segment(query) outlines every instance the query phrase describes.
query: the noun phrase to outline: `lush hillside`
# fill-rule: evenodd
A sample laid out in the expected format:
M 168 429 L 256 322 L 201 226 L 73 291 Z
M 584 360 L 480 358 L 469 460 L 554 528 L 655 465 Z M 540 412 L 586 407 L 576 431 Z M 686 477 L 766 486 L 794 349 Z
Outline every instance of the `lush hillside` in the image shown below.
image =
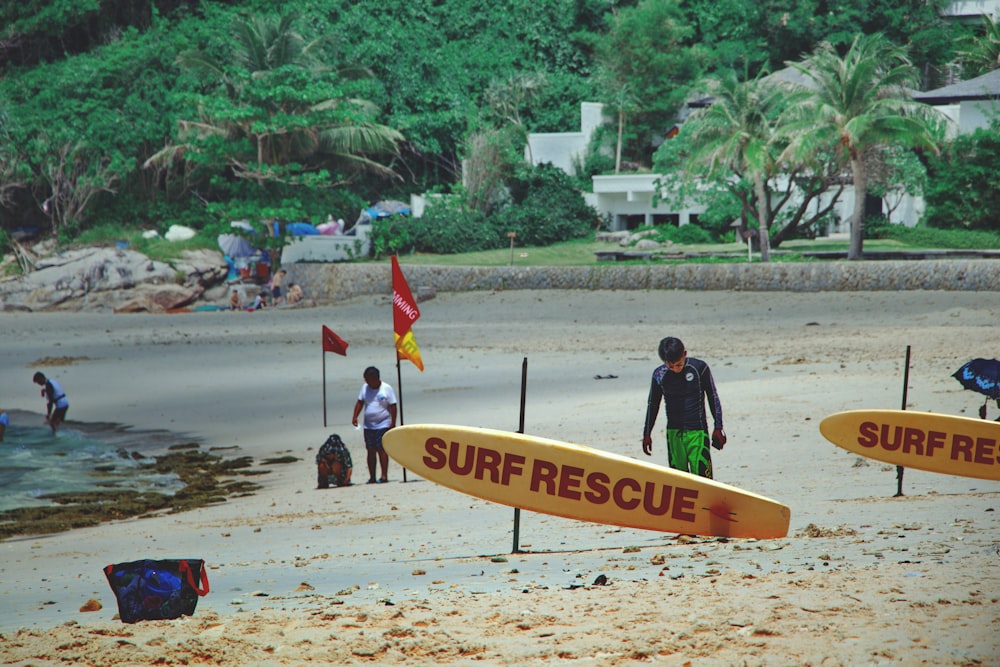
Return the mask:
M 461 159 L 471 156 L 488 176 L 482 193 L 464 193 L 485 212 L 497 205 L 495 184 L 508 178 L 526 132 L 575 128 L 581 100 L 603 101 L 624 118 L 624 162 L 651 167 L 653 152 L 684 102 L 708 75 L 730 68 L 751 79 L 763 68 L 778 69 L 825 40 L 844 47 L 860 32 L 882 32 L 908 50 L 927 87 L 952 59 L 965 28 L 940 20 L 936 4 L 913 0 L 850 0 L 841 2 L 750 0 L 506 0 L 318 0 L 277 6 L 270 2 L 186 2 L 182 0 L 55 0 L 4 4 L 0 14 L 0 228 L 37 227 L 69 239 L 100 221 L 162 229 L 175 221 L 202 229 L 237 217 L 323 220 L 329 212 L 347 217 L 375 199 L 407 197 L 410 192 L 449 191 L 461 180 Z M 595 158 L 589 169 L 607 167 Z

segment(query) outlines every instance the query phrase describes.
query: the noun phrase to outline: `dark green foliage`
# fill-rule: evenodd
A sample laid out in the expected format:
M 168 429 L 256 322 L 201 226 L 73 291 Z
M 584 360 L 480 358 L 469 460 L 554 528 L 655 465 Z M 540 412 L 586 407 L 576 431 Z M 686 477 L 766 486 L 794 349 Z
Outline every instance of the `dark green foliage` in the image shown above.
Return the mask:
M 0 104 L 10 112 L 16 132 L 10 143 L 22 153 L 25 190 L 8 202 L 1 222 L 84 230 L 96 218 L 132 219 L 141 225 L 168 226 L 170 222 L 188 222 L 187 201 L 201 202 L 207 218 L 223 215 L 226 208 L 279 207 L 289 193 L 266 190 L 252 195 L 230 172 L 248 165 L 255 148 L 251 137 L 284 131 L 277 122 L 293 123 L 335 113 L 333 108 L 279 120 L 272 109 L 334 97 L 361 97 L 382 107 L 383 115 L 370 119 L 401 131 L 407 142 L 387 165 L 404 179 L 392 183 L 373 173 L 351 181 L 346 212 L 336 200 L 323 206 L 304 201 L 301 214 L 353 217 L 362 204 L 390 196 L 399 198 L 459 181 L 461 145 L 491 83 L 524 72 L 545 72 L 546 86 L 522 112 L 526 130 L 562 131 L 579 123 L 579 101 L 592 98 L 589 59 L 567 35 L 577 30 L 577 14 L 598 25 L 610 8 L 594 4 L 579 7 L 571 0 L 524 0 L 496 5 L 470 0 L 442 3 L 433 0 L 381 1 L 320 0 L 296 8 L 302 15 L 297 27 L 304 36 L 326 38 L 314 52 L 331 73 L 345 65 L 367 67 L 376 77 L 363 83 L 347 78 L 337 79 L 338 90 L 322 90 L 328 79 L 301 80 L 302 70 L 278 72 L 278 78 L 241 79 L 231 31 L 237 16 L 265 19 L 276 14 L 274 3 L 247 1 L 232 3 L 165 0 L 149 4 L 125 0 L 57 2 L 10 3 L 0 11 L 6 45 L 23 45 L 22 51 L 0 50 Z M 40 205 L 50 194 L 45 174 L 64 148 L 79 144 L 75 154 L 86 160 L 98 149 L 108 165 L 84 165 L 108 189 L 67 220 L 58 212 L 43 217 Z M 328 154 L 315 153 L 311 162 L 296 160 L 258 170 L 262 177 L 296 180 L 305 187 L 295 197 L 320 202 L 329 198 L 318 192 L 345 178 L 340 164 Z M 182 163 L 165 154 L 150 167 L 146 162 L 164 148 L 181 142 L 178 120 L 244 129 L 240 135 L 199 136 Z M 225 65 L 224 73 L 241 88 L 239 96 L 226 98 L 217 82 L 177 65 L 178 55 L 196 50 Z M 15 70 L 15 62 L 46 63 L 33 69 Z
M 891 238 L 891 222 L 883 215 L 866 216 L 864 232 L 866 239 L 882 239 Z
M 709 233 L 712 240 L 719 242 L 727 242 L 735 240 L 735 231 L 731 224 L 740 219 L 742 211 L 741 203 L 736 197 L 728 196 L 717 196 L 709 199 L 705 211 L 699 215 L 697 225 L 685 225 L 684 228 L 696 226 Z
M 951 147 L 939 156 L 930 158 L 928 182 L 925 189 L 926 209 L 924 218 L 928 226 L 943 229 L 988 230 L 1000 233 L 1000 171 L 997 167 L 1000 163 L 1000 123 L 994 123 L 990 129 L 980 129 L 970 134 L 964 134 L 957 137 Z
M 460 143 L 492 80 L 502 80 L 521 72 L 542 71 L 550 82 L 524 119 L 529 131 L 564 131 L 579 124 L 579 102 L 588 98 L 591 63 L 567 36 L 576 29 L 577 9 L 568 0 L 513 0 L 499 4 L 472 0 L 459 0 L 443 3 L 432 0 L 409 0 L 403 2 L 327 0 L 339 40 L 343 59 L 369 65 L 387 90 L 386 122 L 402 131 L 415 149 L 407 165 L 415 178 L 425 179 L 427 170 L 449 169 L 446 181 L 457 182 L 460 168 L 456 160 L 441 161 L 437 156 L 452 158 L 461 153 Z
M 707 54 L 695 40 L 695 31 L 682 10 L 680 0 L 641 0 L 634 8 L 622 8 L 616 12 L 607 36 L 599 43 L 598 60 L 603 68 L 600 100 L 608 105 L 608 113 L 619 119 L 630 140 L 626 141 L 622 154 L 625 159 L 647 167 L 651 165 L 655 145 L 676 121 L 676 116 L 695 83 L 704 71 Z
M 83 53 L 115 39 L 127 27 L 143 29 L 148 28 L 158 8 L 169 10 L 178 5 L 187 4 L 182 0 L 171 0 L 156 2 L 141 0 L 9 0 L 0 7 L 0 26 L 4 26 L 5 58 L 18 66 L 31 65 L 61 58 L 68 54 Z
M 943 18 L 942 10 L 950 3 L 946 0 L 856 0 L 833 3 L 822 0 L 760 0 L 753 2 L 738 0 L 686 0 L 682 3 L 689 22 L 697 29 L 695 40 L 710 52 L 711 69 L 728 68 L 746 72 L 750 79 L 765 65 L 772 71 L 783 69 L 788 61 L 799 61 L 822 41 L 828 41 L 843 52 L 858 34 L 884 33 L 894 43 L 908 46 L 911 59 L 930 78 L 954 58 L 957 43 L 954 36 L 965 29 Z M 938 80 L 933 85 L 945 85 Z
M 709 231 L 695 224 L 689 224 L 676 227 L 674 227 L 669 235 L 670 239 L 676 243 L 689 244 L 696 244 L 709 243 L 713 241 L 712 236 Z
M 534 169 L 524 168 L 510 181 L 511 200 L 507 205 L 488 215 L 465 206 L 463 197 L 453 196 L 431 199 L 422 217 L 413 219 L 397 216 L 375 221 L 372 238 L 373 254 L 378 257 L 388 254 L 419 252 L 447 254 L 493 249 L 507 246 L 510 242 L 508 233 L 515 232 L 517 246 L 543 246 L 555 242 L 584 237 L 596 229 L 600 221 L 595 211 L 585 204 L 570 177 L 551 165 L 542 165 Z
M 754 71 L 769 63 L 771 49 L 765 35 L 754 31 L 754 25 L 762 11 L 762 3 L 739 0 L 688 0 L 682 4 L 688 20 L 696 31 L 697 41 L 706 47 L 711 53 L 710 61 L 712 70 L 722 70 L 726 69 Z
M 373 223 L 372 244 L 372 253 L 376 258 L 393 254 L 420 252 L 450 254 L 497 248 L 505 241 L 487 216 L 479 211 L 464 206 L 460 197 L 451 196 L 429 201 L 423 217 L 417 218 L 394 216 L 377 220 Z
M 549 164 L 544 164 L 532 169 L 522 169 L 508 182 L 512 203 L 496 214 L 496 225 L 507 232 L 516 232 L 517 244 L 527 246 L 541 246 L 557 241 L 564 241 L 585 236 L 598 227 L 600 222 L 597 213 L 584 202 L 571 177 Z
M 936 229 L 923 224 L 910 228 L 903 225 L 892 224 L 882 227 L 878 227 L 880 238 L 895 239 L 908 245 L 929 248 L 942 248 L 968 250 L 1000 249 L 1000 231 L 966 231 L 958 229 Z
M 615 159 L 613 155 L 616 129 L 609 125 L 600 125 L 594 132 L 583 158 L 574 165 L 575 175 L 578 184 L 581 189 L 589 191 L 592 186 L 592 176 L 597 175 L 614 173 Z
M 666 225 L 659 225 L 652 228 L 653 233 L 645 236 L 647 238 L 661 243 L 666 242 L 670 242 L 680 244 L 699 244 L 710 243 L 714 240 L 711 233 L 707 230 L 695 224 L 689 224 L 680 226 L 668 224 Z

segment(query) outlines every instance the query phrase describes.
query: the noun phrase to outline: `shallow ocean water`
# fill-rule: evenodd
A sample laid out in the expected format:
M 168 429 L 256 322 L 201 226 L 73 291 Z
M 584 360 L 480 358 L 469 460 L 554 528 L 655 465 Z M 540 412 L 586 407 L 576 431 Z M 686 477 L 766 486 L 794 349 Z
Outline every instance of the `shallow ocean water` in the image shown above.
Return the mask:
M 171 495 L 184 486 L 176 474 L 161 474 L 152 469 L 153 458 L 136 458 L 120 443 L 110 443 L 69 426 L 63 426 L 53 435 L 48 427 L 19 425 L 12 420 L 0 448 L 0 511 L 21 507 L 43 506 L 53 504 L 43 495 L 57 493 L 131 489 L 158 492 Z

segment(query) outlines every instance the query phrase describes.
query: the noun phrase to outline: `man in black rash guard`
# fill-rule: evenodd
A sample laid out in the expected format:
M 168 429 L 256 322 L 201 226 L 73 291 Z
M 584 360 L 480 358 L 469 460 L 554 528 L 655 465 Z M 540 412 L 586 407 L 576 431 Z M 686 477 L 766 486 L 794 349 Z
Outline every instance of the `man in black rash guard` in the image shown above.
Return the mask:
M 713 477 L 705 403 L 707 399 L 714 423 L 710 444 L 721 451 L 727 440 L 723 425 L 722 408 L 709 365 L 700 359 L 689 357 L 682 342 L 673 336 L 660 340 L 658 352 L 663 364 L 653 371 L 649 393 L 643 435 L 643 450 L 646 455 L 652 455 L 652 432 L 662 398 L 667 419 L 666 432 L 669 466 L 675 469 L 709 478 Z

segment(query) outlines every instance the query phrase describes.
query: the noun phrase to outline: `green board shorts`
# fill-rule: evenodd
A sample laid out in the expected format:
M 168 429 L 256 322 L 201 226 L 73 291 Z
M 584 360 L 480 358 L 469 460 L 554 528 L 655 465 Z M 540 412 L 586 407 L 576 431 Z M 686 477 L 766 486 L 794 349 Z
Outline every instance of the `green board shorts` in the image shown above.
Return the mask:
M 691 430 L 667 429 L 666 432 L 669 467 L 707 478 L 712 479 L 712 466 L 708 432 L 701 430 Z

